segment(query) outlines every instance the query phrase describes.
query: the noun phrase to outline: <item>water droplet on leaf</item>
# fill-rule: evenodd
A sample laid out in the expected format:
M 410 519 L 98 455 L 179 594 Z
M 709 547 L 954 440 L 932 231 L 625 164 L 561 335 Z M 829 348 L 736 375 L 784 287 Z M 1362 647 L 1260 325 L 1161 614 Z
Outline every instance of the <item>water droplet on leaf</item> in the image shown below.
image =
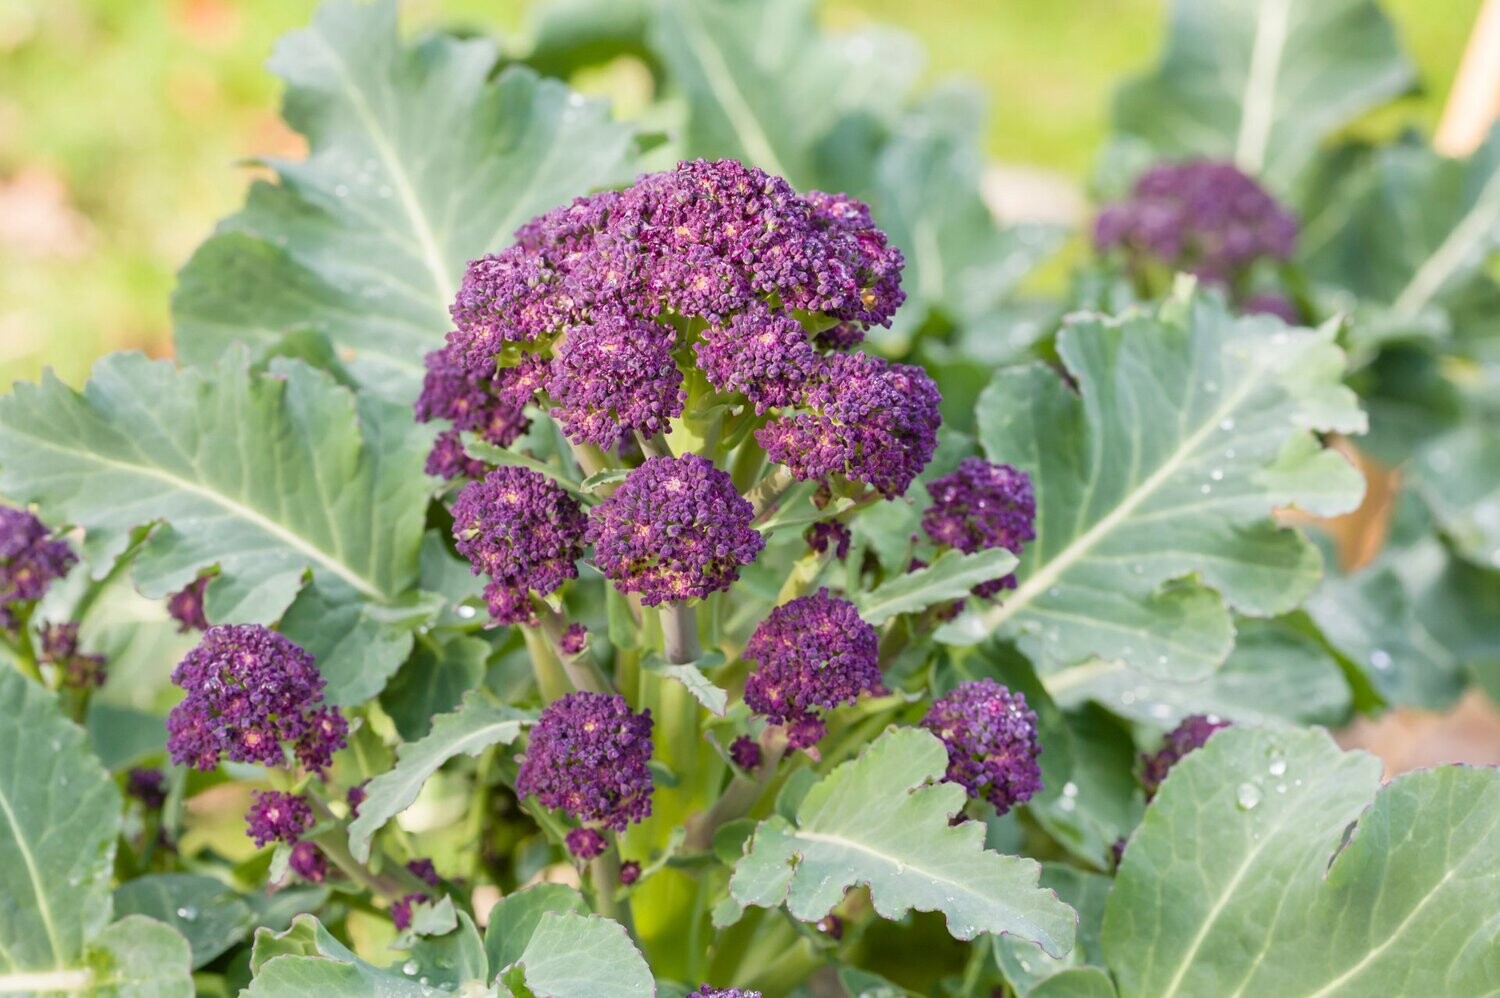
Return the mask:
M 1259 787 L 1252 783 L 1247 782 L 1240 785 L 1237 790 L 1236 797 L 1237 804 L 1241 810 L 1251 810 L 1259 804 L 1262 798 L 1262 793 Z

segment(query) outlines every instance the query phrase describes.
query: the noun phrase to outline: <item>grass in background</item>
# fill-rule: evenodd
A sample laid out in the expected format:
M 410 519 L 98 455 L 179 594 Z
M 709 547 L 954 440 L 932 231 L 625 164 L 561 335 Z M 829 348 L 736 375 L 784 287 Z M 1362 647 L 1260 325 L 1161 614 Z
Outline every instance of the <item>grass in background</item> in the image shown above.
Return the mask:
M 98 354 L 133 347 L 159 354 L 169 349 L 168 297 L 176 270 L 219 218 L 239 206 L 249 173 L 233 164 L 260 155 L 297 155 L 302 145 L 278 118 L 279 86 L 263 69 L 275 37 L 308 21 L 315 0 L 7 0 L 0 8 L 0 386 L 52 366 L 70 383 L 80 383 Z M 964 76 L 977 80 L 991 96 L 988 148 L 994 156 L 1085 176 L 1106 129 L 1110 94 L 1121 77 L 1153 63 L 1160 43 L 1163 0 L 826 0 L 827 20 L 836 27 L 874 20 L 904 27 L 928 47 L 930 79 Z M 1413 110 L 1430 124 L 1441 108 L 1480 0 L 1386 0 L 1429 89 Z M 408 26 L 458 22 L 512 33 L 523 20 L 524 0 L 407 0 Z

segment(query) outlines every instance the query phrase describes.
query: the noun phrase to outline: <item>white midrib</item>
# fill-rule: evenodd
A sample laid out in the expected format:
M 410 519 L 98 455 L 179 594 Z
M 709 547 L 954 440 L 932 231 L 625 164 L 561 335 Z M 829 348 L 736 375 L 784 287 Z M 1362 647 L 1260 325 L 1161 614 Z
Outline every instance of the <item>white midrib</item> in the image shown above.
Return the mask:
M 432 229 L 404 167 L 387 135 L 359 88 L 355 86 L 340 55 L 321 34 L 314 34 L 336 68 L 343 90 L 364 126 L 378 154 L 385 164 L 395 189 L 408 216 L 443 309 L 453 301 L 457 292 Z
M 55 971 L 0 974 L 0 994 L 19 994 L 78 993 L 89 989 L 109 985 L 109 981 L 94 981 L 92 971 L 87 969 L 65 969 Z
M 1258 174 L 1263 168 L 1273 120 L 1277 87 L 1277 77 L 1287 40 L 1292 0 L 1262 0 L 1259 8 L 1254 39 L 1252 45 L 1250 68 L 1242 98 L 1242 116 L 1235 149 L 1235 164 L 1247 173 Z
M 976 890 L 971 882 L 959 881 L 937 874 L 926 868 L 843 836 L 812 832 L 799 829 L 793 833 L 796 839 L 824 843 L 859 852 L 890 865 L 898 871 L 911 870 L 931 882 L 953 887 L 965 894 L 979 898 L 988 903 L 994 903 L 995 899 Z M 1024 924 L 1033 935 L 1039 937 L 1046 935 L 1045 931 L 1033 921 L 1013 912 L 1014 917 Z
M 1392 306 L 1392 312 L 1399 319 L 1411 319 L 1429 302 L 1474 247 L 1491 235 L 1493 228 L 1500 219 L 1500 170 L 1496 170 L 1486 183 L 1469 212 L 1453 229 L 1436 251 L 1426 260 L 1403 289 Z
M 1070 568 L 1129 517 L 1152 494 L 1175 475 L 1226 416 L 1235 410 L 1260 382 L 1261 370 L 1248 371 L 1236 391 L 1226 396 L 1224 401 L 1194 433 L 1187 437 L 1162 465 L 1131 492 L 1112 510 L 1069 544 L 1058 555 L 1035 572 L 999 605 L 994 607 L 981 618 L 986 631 L 993 632 L 1026 607 L 1038 594 L 1047 590 Z
M 221 493 L 155 467 L 112 460 L 96 453 L 48 443 L 52 449 L 75 455 L 87 461 L 135 474 L 152 477 L 209 500 L 232 514 L 255 525 L 339 577 L 365 596 L 381 602 L 387 601 L 387 595 L 377 586 L 349 566 L 333 558 L 304 538 L 261 513 Z
M 37 903 L 37 910 L 46 932 L 56 965 L 61 971 L 63 957 L 61 945 L 47 898 L 43 890 L 41 877 L 31 850 L 4 789 L 0 787 L 0 809 L 12 831 L 12 838 L 18 848 L 32 884 Z
M 687 33 L 690 45 L 698 55 L 707 80 L 752 160 L 771 173 L 785 177 L 789 173 L 776 154 L 768 136 L 733 79 L 733 75 L 722 54 L 701 26 L 694 6 L 695 0 L 689 0 L 676 6 L 680 14 L 680 23 Z

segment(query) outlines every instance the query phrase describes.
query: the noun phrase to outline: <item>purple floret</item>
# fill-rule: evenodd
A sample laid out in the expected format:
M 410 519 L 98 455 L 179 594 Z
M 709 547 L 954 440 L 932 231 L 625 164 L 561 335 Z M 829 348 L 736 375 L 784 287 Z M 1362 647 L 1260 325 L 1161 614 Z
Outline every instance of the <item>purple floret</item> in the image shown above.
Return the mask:
M 815 222 L 825 228 L 835 248 L 834 253 L 841 267 L 841 276 L 858 288 L 860 308 L 852 310 L 828 310 L 844 320 L 856 320 L 871 324 L 887 324 L 906 297 L 899 284 L 904 261 L 901 251 L 889 243 L 885 233 L 875 226 L 867 205 L 846 195 L 812 191 L 806 198 L 813 205 Z
M 1141 779 L 1148 801 L 1153 798 L 1171 770 L 1182 758 L 1203 746 L 1216 731 L 1230 726 L 1230 722 L 1213 715 L 1194 714 L 1183 719 L 1177 726 L 1165 735 L 1162 747 L 1156 753 L 1141 755 L 1142 768 Z
M 483 461 L 470 456 L 463 445 L 460 432 L 453 429 L 443 431 L 437 436 L 425 462 L 424 471 L 429 475 L 447 480 L 462 478 L 476 479 L 482 477 L 489 468 Z
M 837 560 L 844 560 L 848 555 L 852 538 L 852 534 L 848 526 L 837 520 L 818 521 L 808 527 L 804 533 L 804 537 L 810 549 L 819 554 L 832 553 Z
M 64 576 L 78 559 L 65 541 L 52 539 L 50 530 L 36 517 L 27 511 L 0 505 L 0 629 L 13 630 L 19 622 L 18 612 L 27 604 L 35 603 L 45 595 L 53 581 Z
M 687 454 L 680 457 L 655 456 L 630 473 L 614 494 L 591 511 L 587 537 L 595 546 L 595 565 L 621 592 L 640 593 L 643 605 L 705 597 L 736 582 L 740 567 L 753 563 L 765 542 L 751 526 L 754 508 L 737 492 L 729 475 L 698 454 Z
M 426 473 L 450 479 L 458 476 L 479 477 L 485 465 L 467 456 L 458 433 L 468 430 L 496 447 L 507 447 L 528 430 L 530 423 L 523 409 L 546 384 L 549 368 L 547 360 L 531 354 L 514 366 L 498 369 L 492 363 L 480 369 L 465 368 L 455 345 L 425 355 L 426 372 L 422 391 L 413 409 L 418 421 L 448 420 L 453 426 L 439 435 L 427 461 Z
M 78 624 L 74 622 L 48 623 L 40 631 L 39 662 L 56 667 L 62 685 L 75 689 L 84 689 L 102 686 L 106 678 L 106 659 L 104 655 L 83 653 L 79 647 Z
M 314 823 L 314 817 L 307 799 L 299 795 L 277 791 L 256 791 L 246 817 L 247 833 L 259 848 L 273 841 L 295 845 Z
M 642 873 L 642 869 L 639 862 L 633 861 L 624 861 L 620 866 L 619 879 L 621 886 L 630 886 L 638 881 Z
M 826 588 L 813 595 L 800 597 L 774 609 L 754 632 L 742 656 L 758 665 L 745 684 L 744 703 L 772 723 L 788 727 L 788 744 L 793 748 L 808 748 L 827 732 L 815 709 L 829 710 L 855 701 L 861 693 L 884 693 L 878 661 L 878 636 L 874 627 L 862 620 L 853 604 L 830 596 Z
M 167 613 L 179 624 L 178 633 L 186 633 L 194 630 L 206 631 L 210 625 L 205 615 L 205 593 L 211 577 L 207 575 L 200 575 L 185 587 L 168 598 L 167 605 Z
M 923 529 L 933 542 L 967 553 L 1002 547 L 1019 556 L 1025 543 L 1035 538 L 1036 505 L 1031 480 L 1027 474 L 1009 465 L 991 463 L 975 456 L 964 460 L 954 472 L 931 481 L 926 486 L 933 501 L 922 518 Z M 1015 575 L 980 584 L 974 591 L 984 598 L 1016 585 Z
M 430 895 L 420 892 L 413 892 L 405 895 L 391 904 L 390 913 L 395 928 L 399 931 L 405 931 L 411 927 L 414 909 L 417 905 L 431 901 Z
M 570 854 L 581 860 L 590 860 L 602 854 L 607 849 L 607 842 L 602 834 L 593 828 L 581 827 L 570 830 L 565 837 L 565 844 Z
M 413 876 L 432 887 L 440 886 L 441 878 L 431 860 L 427 858 L 417 858 L 406 863 L 406 868 Z
M 744 989 L 727 988 L 723 989 L 715 988 L 708 984 L 703 984 L 695 991 L 690 994 L 699 998 L 761 998 L 761 992 Z
M 291 850 L 288 863 L 289 868 L 302 879 L 311 883 L 321 883 L 325 880 L 328 868 L 326 858 L 319 848 L 311 841 L 303 840 L 296 843 Z
M 358 817 L 360 806 L 368 796 L 364 782 L 349 787 L 346 793 L 346 800 L 352 817 Z
M 259 625 L 223 625 L 210 628 L 174 671 L 172 681 L 187 692 L 185 698 L 168 714 L 168 750 L 174 762 L 203 770 L 213 769 L 222 757 L 234 761 L 279 766 L 286 762 L 285 749 L 290 748 L 302 765 L 319 773 L 329 765 L 333 752 L 346 744 L 347 724 L 336 708 L 323 706 L 325 683 L 311 655 L 285 637 Z
M 484 479 L 467 485 L 453 506 L 453 530 L 458 552 L 470 561 L 474 574 L 486 574 L 491 580 L 485 591 L 491 614 L 499 623 L 535 623 L 531 593 L 545 596 L 577 576 L 576 560 L 582 556 L 587 518 L 578 502 L 553 480 L 531 469 L 504 465 L 490 472 Z
M 560 650 L 566 655 L 575 656 L 583 653 L 588 645 L 588 631 L 582 623 L 573 623 L 565 630 L 559 643 Z
M 676 335 L 672 328 L 644 320 L 612 317 L 572 329 L 557 349 L 548 390 L 555 404 L 551 412 L 573 443 L 590 443 L 607 450 L 616 447 L 621 439 L 637 431 L 648 437 L 668 430 L 670 420 L 682 413 L 686 398 L 683 377 L 672 356 Z
M 651 815 L 653 783 L 648 763 L 652 754 L 650 710 L 633 714 L 623 696 L 575 691 L 546 706 L 533 730 L 515 783 L 518 794 L 537 797 L 544 806 L 562 811 L 579 821 L 622 831 L 632 822 L 640 821 Z
M 565 286 L 565 275 L 543 256 L 519 244 L 470 263 L 450 311 L 458 335 L 449 338 L 456 351 L 453 357 L 465 371 L 481 375 L 493 369 L 494 357 L 508 344 L 532 344 L 557 334 L 576 318 L 576 303 Z
M 1138 179 L 1128 200 L 1105 208 L 1096 219 L 1094 241 L 1100 252 L 1120 248 L 1136 263 L 1153 262 L 1173 270 L 1187 271 L 1214 283 L 1233 283 L 1259 259 L 1286 260 L 1294 251 L 1299 223 L 1258 183 L 1229 163 L 1196 160 L 1157 164 Z
M 734 764 L 743 770 L 750 771 L 759 767 L 762 759 L 762 751 L 758 742 L 748 736 L 740 736 L 734 740 L 729 749 L 729 755 Z
M 935 702 L 920 724 L 943 740 L 950 758 L 945 780 L 962 785 L 971 797 L 989 801 L 1000 815 L 1028 800 L 1042 788 L 1036 714 L 1027 706 L 1024 696 L 989 678 L 962 684 Z
M 805 385 L 816 369 L 819 355 L 802 325 L 790 316 L 761 306 L 734 315 L 728 322 L 706 328 L 694 348 L 700 368 L 711 385 L 723 392 L 741 393 L 753 404 L 757 413 L 763 413 L 769 408 L 791 405 L 801 397 Z
M 127 774 L 125 788 L 127 795 L 139 801 L 147 810 L 158 810 L 164 805 L 167 795 L 164 774 L 158 769 L 146 767 L 137 767 L 130 770 Z
M 771 459 L 786 466 L 797 479 L 827 482 L 841 478 L 870 485 L 890 499 L 902 494 L 930 460 L 936 448 L 941 397 L 933 380 L 919 367 L 897 364 L 865 354 L 834 354 L 821 360 L 819 376 L 811 383 L 799 407 L 803 411 L 773 420 L 755 434 Z

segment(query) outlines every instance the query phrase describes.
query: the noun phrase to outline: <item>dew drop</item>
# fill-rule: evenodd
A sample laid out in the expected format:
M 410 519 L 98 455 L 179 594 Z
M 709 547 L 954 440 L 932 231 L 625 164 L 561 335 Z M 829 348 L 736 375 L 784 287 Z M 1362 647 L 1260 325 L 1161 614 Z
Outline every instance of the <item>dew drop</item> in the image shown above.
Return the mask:
M 1283 759 L 1274 759 L 1269 766 L 1269 773 L 1274 776 L 1280 776 L 1285 774 L 1287 770 L 1287 762 Z
M 1206 495 L 1211 493 L 1212 490 L 1210 484 L 1203 484 L 1200 489 L 1201 493 Z
M 420 968 L 418 963 L 414 960 L 409 960 L 401 966 L 403 973 L 409 976 L 413 976 L 417 974 Z
M 185 921 L 195 921 L 198 916 L 198 912 L 196 908 L 191 906 L 183 906 L 176 909 L 176 913 L 177 917 Z
M 1227 432 L 1232 431 L 1235 426 L 1235 421 L 1231 418 L 1225 418 L 1220 422 L 1219 427 L 1222 431 Z
M 1139 564 L 1135 564 L 1131 566 L 1131 571 L 1136 575 L 1143 575 L 1145 570 L 1143 565 Z
M 1239 808 L 1246 811 L 1254 809 L 1260 802 L 1262 798 L 1261 790 L 1255 784 L 1246 782 L 1240 785 L 1237 790 L 1236 801 Z
M 1164 720 L 1169 717 L 1171 712 L 1169 706 L 1163 703 L 1157 703 L 1152 705 L 1149 712 L 1153 718 Z
M 335 186 L 334 191 L 335 195 L 340 198 L 344 198 L 348 196 L 349 190 L 348 185 L 340 184 Z
M 477 612 L 474 607 L 467 605 L 459 605 L 456 610 L 457 615 L 461 618 L 468 619 L 473 618 Z
M 1210 479 L 1216 482 L 1223 480 L 1224 476 L 1222 469 L 1213 469 L 1210 473 Z
M 1134 692 L 1128 690 L 1121 693 L 1121 702 L 1125 705 L 1130 705 L 1134 703 L 1136 699 Z
M 1020 960 L 1020 966 L 1023 972 L 1030 973 L 1032 968 L 1029 962 L 1025 960 Z
M 1392 664 L 1392 658 L 1390 654 L 1382 649 L 1375 649 L 1370 656 L 1370 663 L 1376 669 L 1382 671 L 1388 670 Z
M 1224 453 L 1224 457 L 1227 459 L 1233 459 L 1236 455 L 1236 451 L 1232 448 L 1227 448 Z
M 1058 803 L 1060 809 L 1065 812 L 1073 812 L 1076 808 L 1077 804 L 1076 799 L 1069 797 L 1063 797 Z
M 1209 380 L 1204 385 L 1204 391 L 1208 394 L 1215 394 L 1218 390 L 1218 386 L 1215 381 Z
M 1287 787 L 1285 783 L 1279 783 L 1276 787 L 1276 792 L 1280 794 L 1286 793 Z
M 1065 797 L 1070 798 L 1076 798 L 1079 792 L 1076 783 L 1069 781 L 1064 786 L 1062 792 Z
M 1156 662 L 1160 665 L 1164 665 L 1168 664 L 1168 657 L 1165 655 L 1159 655 Z

